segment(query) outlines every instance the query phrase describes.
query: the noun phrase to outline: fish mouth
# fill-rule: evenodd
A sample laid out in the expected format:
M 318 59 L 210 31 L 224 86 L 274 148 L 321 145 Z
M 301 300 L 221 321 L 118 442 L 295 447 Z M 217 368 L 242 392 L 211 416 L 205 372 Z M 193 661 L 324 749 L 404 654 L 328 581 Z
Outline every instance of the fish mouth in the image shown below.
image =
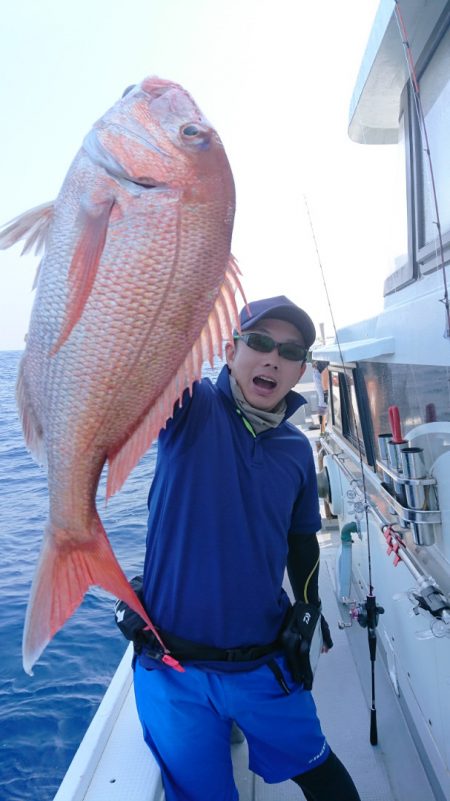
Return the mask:
M 159 189 L 163 188 L 167 188 L 167 185 L 155 182 L 147 178 L 136 178 L 132 179 L 127 177 L 126 181 L 139 187 L 151 190 Z M 115 176 L 124 179 L 123 173 L 121 176 Z

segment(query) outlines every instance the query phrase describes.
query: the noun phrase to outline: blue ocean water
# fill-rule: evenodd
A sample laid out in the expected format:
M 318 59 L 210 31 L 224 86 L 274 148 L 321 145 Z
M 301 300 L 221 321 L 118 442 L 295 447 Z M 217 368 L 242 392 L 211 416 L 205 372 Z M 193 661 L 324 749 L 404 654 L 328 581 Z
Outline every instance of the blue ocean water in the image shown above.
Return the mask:
M 28 596 L 47 515 L 47 488 L 45 471 L 36 464 L 25 448 L 15 404 L 14 389 L 20 352 L 0 352 L 0 526 L 1 548 L 0 573 L 0 637 L 1 643 L 0 682 L 0 794 L 2 801 L 50 801 L 54 797 L 62 778 L 124 652 L 127 644 L 114 623 L 112 597 L 99 588 L 92 589 L 86 596 L 81 606 L 49 644 L 36 665 L 32 678 L 23 672 L 21 658 L 21 639 Z M 105 476 L 101 479 L 97 505 L 114 551 L 126 575 L 130 578 L 140 572 L 143 564 L 146 530 L 146 500 L 155 465 L 156 449 L 154 444 L 129 477 L 123 488 L 105 505 Z

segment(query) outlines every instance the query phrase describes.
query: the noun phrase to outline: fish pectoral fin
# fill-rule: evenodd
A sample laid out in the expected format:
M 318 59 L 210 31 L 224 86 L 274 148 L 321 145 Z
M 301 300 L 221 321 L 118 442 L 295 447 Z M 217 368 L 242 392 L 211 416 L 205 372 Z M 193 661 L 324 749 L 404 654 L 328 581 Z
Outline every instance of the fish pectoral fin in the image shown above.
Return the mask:
M 0 249 L 6 249 L 14 245 L 19 241 L 24 240 L 24 246 L 22 251 L 22 255 L 28 253 L 34 246 L 36 255 L 44 246 L 46 241 L 49 227 L 53 218 L 54 202 L 52 201 L 41 205 L 30 210 L 15 218 L 5 225 L 0 232 Z
M 144 619 L 150 629 L 158 636 L 151 621 L 131 587 L 114 554 L 99 517 L 95 514 L 89 531 L 80 543 L 80 536 L 48 524 L 43 546 L 34 578 L 27 610 L 23 639 L 23 665 L 26 672 L 31 675 L 33 666 L 51 639 L 78 607 L 90 586 L 98 585 L 125 602 Z
M 193 383 L 201 378 L 202 366 L 207 360 L 213 366 L 215 356 L 223 357 L 224 341 L 232 339 L 233 329 L 238 323 L 239 316 L 235 298 L 236 290 L 240 293 L 246 303 L 244 292 L 239 279 L 240 271 L 234 257 L 230 256 L 224 280 L 218 292 L 213 307 L 199 336 L 160 396 L 152 404 L 137 424 L 124 444 L 114 453 L 108 453 L 108 472 L 106 496 L 108 498 L 120 489 L 130 472 L 150 446 L 173 413 L 175 402 L 180 401 L 186 388 L 192 388 Z
M 24 437 L 27 446 L 38 463 L 46 467 L 47 461 L 44 438 L 44 432 L 30 398 L 30 394 L 28 390 L 25 365 L 26 363 L 26 354 L 24 354 L 21 359 L 19 366 L 16 387 L 16 400 Z
M 106 239 L 111 212 L 115 202 L 113 197 L 109 196 L 102 201 L 81 208 L 79 217 L 80 233 L 68 272 L 68 291 L 65 314 L 61 332 L 51 351 L 51 355 L 55 355 L 69 337 L 72 330 L 80 318 L 93 286 Z

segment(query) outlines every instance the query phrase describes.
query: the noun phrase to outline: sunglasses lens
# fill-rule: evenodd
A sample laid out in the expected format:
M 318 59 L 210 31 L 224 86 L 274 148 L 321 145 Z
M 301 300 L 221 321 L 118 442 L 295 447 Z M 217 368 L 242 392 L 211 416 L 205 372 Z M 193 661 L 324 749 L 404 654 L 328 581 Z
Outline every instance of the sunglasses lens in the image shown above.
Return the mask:
M 298 344 L 294 343 L 284 343 L 279 346 L 279 352 L 282 357 L 288 360 L 297 361 L 303 361 L 306 356 L 306 351 L 304 347 Z
M 247 336 L 246 341 L 248 346 L 253 349 L 260 352 L 269 352 L 273 351 L 276 346 L 275 341 L 270 337 L 263 334 L 256 333 L 252 333 Z

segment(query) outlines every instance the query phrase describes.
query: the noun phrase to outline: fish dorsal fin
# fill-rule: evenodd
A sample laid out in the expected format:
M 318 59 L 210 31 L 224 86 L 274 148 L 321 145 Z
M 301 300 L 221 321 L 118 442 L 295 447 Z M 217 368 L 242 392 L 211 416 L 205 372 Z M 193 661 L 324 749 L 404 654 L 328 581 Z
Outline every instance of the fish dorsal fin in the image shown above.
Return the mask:
M 173 413 L 174 404 L 181 399 L 185 388 L 192 388 L 193 383 L 201 378 L 202 365 L 206 360 L 213 366 L 215 355 L 222 357 L 224 340 L 230 340 L 238 319 L 238 311 L 235 298 L 236 289 L 244 297 L 239 278 L 240 272 L 235 259 L 231 256 L 223 283 L 216 299 L 215 304 L 201 333 L 187 356 L 159 398 L 154 402 L 144 418 L 118 452 L 108 456 L 109 465 L 106 494 L 108 498 L 120 489 L 131 471 L 152 443 Z
M 0 232 L 0 249 L 6 249 L 13 246 L 19 241 L 24 240 L 24 246 L 22 251 L 22 255 L 27 254 L 33 247 L 37 255 L 43 248 L 45 244 L 49 227 L 53 218 L 54 202 L 52 201 L 33 208 L 7 223 Z
M 82 208 L 79 215 L 80 233 L 68 272 L 68 293 L 65 314 L 61 332 L 51 351 L 51 355 L 55 355 L 69 337 L 73 328 L 80 318 L 93 286 L 106 239 L 110 216 L 114 203 L 114 198 L 108 197 L 101 202 L 97 203 L 89 209 Z

